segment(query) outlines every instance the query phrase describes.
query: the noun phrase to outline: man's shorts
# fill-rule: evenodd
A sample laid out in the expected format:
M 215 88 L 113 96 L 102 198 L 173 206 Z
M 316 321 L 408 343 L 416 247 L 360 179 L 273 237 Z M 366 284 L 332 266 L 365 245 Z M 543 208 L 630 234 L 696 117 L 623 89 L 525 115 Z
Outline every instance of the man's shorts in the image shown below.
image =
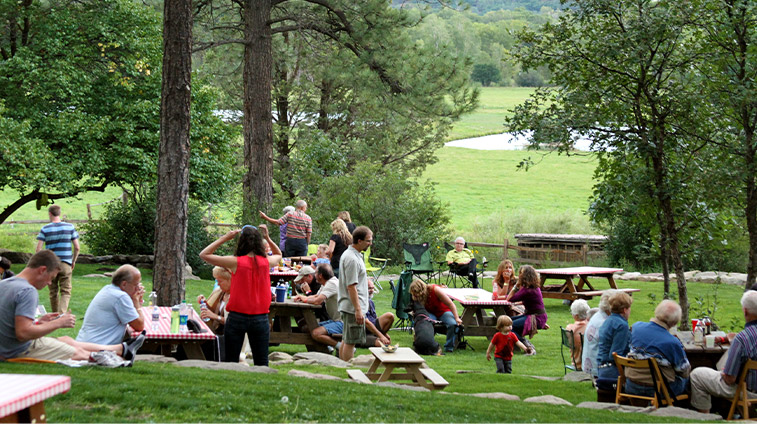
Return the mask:
M 72 358 L 76 352 L 75 348 L 55 338 L 49 337 L 43 337 L 33 340 L 27 351 L 18 356 L 23 357 L 47 360 L 67 360 Z
M 342 320 L 344 324 L 343 343 L 354 345 L 364 344 L 366 341 L 366 333 L 364 324 L 357 324 L 354 314 L 343 312 L 341 312 Z
M 323 321 L 318 324 L 323 327 L 324 327 L 330 337 L 335 334 L 343 334 L 344 328 L 342 321 L 326 320 L 328 321 Z

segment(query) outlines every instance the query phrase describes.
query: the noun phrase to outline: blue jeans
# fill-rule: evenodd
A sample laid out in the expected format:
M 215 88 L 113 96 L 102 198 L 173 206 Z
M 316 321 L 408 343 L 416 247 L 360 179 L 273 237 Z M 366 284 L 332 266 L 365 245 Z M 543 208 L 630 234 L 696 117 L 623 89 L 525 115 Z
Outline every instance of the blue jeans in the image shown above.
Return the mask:
M 263 314 L 251 315 L 234 312 L 229 312 L 228 318 L 225 325 L 224 331 L 226 362 L 237 362 L 244 342 L 244 335 L 248 336 L 249 342 L 253 357 L 254 365 L 259 366 L 268 366 L 269 338 L 270 330 L 269 325 L 268 314 Z
M 454 350 L 456 335 L 456 331 L 457 323 L 452 312 L 448 311 L 442 314 L 440 318 L 430 313 L 428 314 L 430 319 L 435 320 L 439 320 L 443 322 L 447 328 L 446 339 L 444 346 L 445 351 L 450 352 Z
M 516 335 L 519 341 L 523 344 L 524 340 L 523 333 L 526 319 L 528 318 L 528 315 L 521 315 L 512 319 L 513 324 L 512 325 L 512 330 Z
M 287 238 L 285 242 L 285 248 L 284 255 L 285 257 L 300 256 L 307 256 L 307 243 L 306 239 Z
M 655 392 L 654 388 L 637 384 L 627 379 L 626 378 L 625 389 L 626 393 L 647 396 L 654 396 Z M 678 376 L 676 376 L 675 381 L 667 383 L 671 392 L 671 396 L 677 396 L 684 393 L 689 379 Z

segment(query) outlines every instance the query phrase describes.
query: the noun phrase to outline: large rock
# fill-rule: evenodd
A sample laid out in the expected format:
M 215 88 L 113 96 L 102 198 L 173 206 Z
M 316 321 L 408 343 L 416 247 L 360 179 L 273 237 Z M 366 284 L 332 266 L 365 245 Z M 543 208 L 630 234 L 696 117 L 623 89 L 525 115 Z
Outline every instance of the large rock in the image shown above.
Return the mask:
M 274 374 L 278 372 L 278 370 L 269 367 L 261 366 L 251 366 L 244 364 L 232 362 L 217 362 L 197 360 L 183 360 L 175 363 L 175 365 L 185 367 L 194 367 L 212 370 L 216 370 L 216 369 L 237 371 Z
M 641 273 L 637 272 L 624 272 L 626 273 L 618 274 L 616 278 L 616 279 L 621 280 L 634 280 L 641 276 Z
M 509 394 L 500 392 L 494 392 L 490 393 L 478 393 L 468 394 L 471 396 L 483 398 L 498 399 L 514 401 L 518 401 L 520 400 L 519 396 Z
M 297 370 L 293 369 L 288 372 L 287 375 L 295 377 L 299 377 L 312 379 L 323 380 L 345 380 L 341 378 L 336 376 L 324 374 L 305 372 L 307 371 Z
M 137 354 L 136 357 L 137 362 L 145 361 L 143 362 L 166 363 L 173 363 L 178 361 L 175 358 L 161 355 L 147 354 Z
M 379 386 L 388 387 L 406 390 L 413 391 L 427 392 L 431 390 L 420 386 L 414 386 L 402 384 L 395 383 L 388 381 L 385 382 L 375 383 L 375 385 Z
M 185 264 L 184 274 L 183 276 L 184 280 L 200 280 L 200 278 L 196 276 L 193 275 L 193 271 L 191 266 L 187 264 L 186 266 Z
M 721 281 L 722 283 L 727 284 L 733 285 L 744 286 L 747 278 L 747 274 L 741 273 L 720 273 Z
M 303 360 L 314 361 L 315 364 L 336 367 L 342 368 L 346 368 L 350 367 L 350 363 L 343 361 L 335 356 L 319 352 L 302 352 L 294 355 L 295 364 L 298 364 L 299 360 Z
M 354 357 L 349 361 L 352 366 L 357 367 L 370 367 L 374 361 L 375 357 L 372 355 L 360 355 L 355 357 Z
M 615 403 L 611 403 L 590 401 L 591 402 L 583 402 L 575 406 L 579 408 L 584 408 L 602 410 L 608 410 L 615 411 L 624 412 L 647 413 L 652 411 L 656 408 L 650 406 L 648 407 L 639 407 L 628 405 L 620 405 Z
M 532 397 L 524 399 L 524 402 L 542 403 L 554 405 L 561 405 L 572 406 L 572 403 L 568 402 L 568 401 L 553 395 L 545 395 L 541 396 Z
M 676 417 L 683 418 L 687 420 L 723 420 L 722 416 L 715 414 L 705 414 L 693 410 L 672 406 L 657 409 L 649 413 L 650 416 L 665 417 Z
M 29 260 L 33 254 L 32 253 L 16 252 L 11 251 L 6 249 L 0 249 L 0 256 L 7 258 L 12 264 L 26 264 Z
M 279 361 L 288 360 L 293 361 L 293 357 L 290 355 L 284 352 L 271 352 L 269 355 L 269 361 Z
M 577 371 L 579 372 L 570 372 L 566 374 L 563 378 L 563 380 L 577 382 L 592 381 L 592 377 L 588 373 Z
M 541 376 L 532 375 L 531 378 L 547 381 L 557 381 L 561 379 L 560 377 Z
M 695 275 L 692 279 L 692 281 L 698 282 L 709 283 L 714 283 L 718 277 L 719 276 L 717 272 L 709 271 L 707 272 L 702 272 Z
M 104 274 L 85 274 L 87 275 L 83 275 L 82 278 L 108 278 L 108 276 Z

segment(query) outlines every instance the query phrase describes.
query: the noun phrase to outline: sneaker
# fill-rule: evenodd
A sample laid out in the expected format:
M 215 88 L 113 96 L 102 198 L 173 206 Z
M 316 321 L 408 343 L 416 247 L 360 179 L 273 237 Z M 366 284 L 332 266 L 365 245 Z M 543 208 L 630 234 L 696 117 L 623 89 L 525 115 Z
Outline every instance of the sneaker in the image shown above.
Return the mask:
M 333 354 L 334 350 L 335 351 L 334 347 L 330 346 L 327 346 L 327 352 L 329 355 Z
M 112 351 L 104 351 L 94 352 L 90 353 L 89 362 L 97 363 L 97 365 L 106 367 L 110 368 L 114 368 L 124 366 L 130 366 L 129 362 L 124 360 Z
M 144 342 L 145 338 L 146 331 L 143 330 L 131 343 L 124 343 L 124 348 L 122 356 L 124 360 L 129 361 L 133 363 L 137 352 Z

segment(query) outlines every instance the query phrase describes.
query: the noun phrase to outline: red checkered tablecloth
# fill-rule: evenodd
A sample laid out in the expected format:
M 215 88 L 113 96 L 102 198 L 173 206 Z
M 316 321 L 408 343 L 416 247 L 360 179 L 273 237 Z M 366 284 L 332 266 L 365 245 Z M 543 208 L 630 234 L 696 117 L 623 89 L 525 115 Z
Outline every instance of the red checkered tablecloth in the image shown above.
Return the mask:
M 189 318 L 198 322 L 201 326 L 207 330 L 205 333 L 195 333 L 191 332 L 181 333 L 171 333 L 170 329 L 171 317 L 171 307 L 158 307 L 160 314 L 160 323 L 158 332 L 152 331 L 152 307 L 144 306 L 140 311 L 144 319 L 146 332 L 146 340 L 168 339 L 177 340 L 213 340 L 217 337 L 194 310 L 190 310 Z M 128 327 L 132 338 L 140 333 L 135 331 L 130 327 Z
M 0 417 L 4 417 L 27 408 L 55 395 L 67 392 L 71 386 L 70 376 L 44 375 L 10 374 L 0 374 Z
M 616 268 L 611 268 L 595 267 L 585 266 L 583 267 L 555 268 L 553 269 L 538 269 L 537 272 L 546 274 L 567 275 L 565 276 L 580 275 L 605 274 L 611 274 L 620 272 L 624 269 Z
M 448 295 L 452 299 L 457 301 L 464 306 L 504 306 L 511 305 L 511 302 L 504 300 L 492 300 L 492 293 L 483 289 L 465 288 L 442 288 L 443 292 Z

